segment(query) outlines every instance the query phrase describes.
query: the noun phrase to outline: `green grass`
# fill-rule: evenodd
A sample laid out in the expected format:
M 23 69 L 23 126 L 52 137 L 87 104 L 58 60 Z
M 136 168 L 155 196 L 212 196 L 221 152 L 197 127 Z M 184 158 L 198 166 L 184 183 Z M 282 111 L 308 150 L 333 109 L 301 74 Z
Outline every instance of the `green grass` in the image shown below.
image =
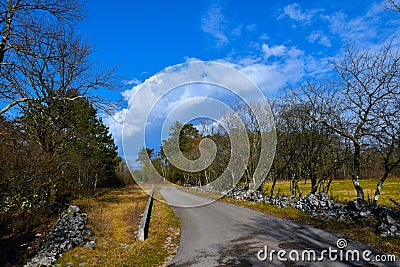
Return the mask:
M 356 198 L 356 193 L 353 184 L 351 180 L 334 180 L 331 185 L 329 192 L 329 196 L 335 200 L 341 202 L 347 202 Z M 385 182 L 383 186 L 379 201 L 379 205 L 386 205 L 393 206 L 393 204 L 390 200 L 390 198 L 393 198 L 400 202 L 399 194 L 400 192 L 400 178 L 388 178 Z M 373 198 L 378 180 L 367 179 L 369 180 L 361 180 L 360 182 L 364 190 L 365 195 L 366 199 Z M 278 181 L 275 186 L 274 195 L 280 190 L 280 194 L 290 195 L 290 181 Z M 304 182 L 299 182 L 300 189 L 304 189 L 303 191 L 303 195 L 307 194 L 310 190 L 311 185 L 310 183 L 304 184 Z M 272 186 L 272 182 L 266 182 L 265 188 L 268 192 Z

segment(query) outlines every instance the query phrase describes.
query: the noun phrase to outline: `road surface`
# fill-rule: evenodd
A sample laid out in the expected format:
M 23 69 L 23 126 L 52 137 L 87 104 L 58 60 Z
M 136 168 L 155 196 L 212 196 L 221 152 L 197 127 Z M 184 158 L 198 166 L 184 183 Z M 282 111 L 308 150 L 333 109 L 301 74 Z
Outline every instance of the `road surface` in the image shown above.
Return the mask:
M 209 199 L 181 191 L 175 187 L 160 187 L 161 193 L 180 220 L 181 226 L 181 237 L 180 244 L 177 254 L 169 266 L 274 266 L 399 266 L 399 263 L 381 263 L 373 262 L 376 256 L 384 257 L 372 247 L 347 239 L 347 248 L 337 247 L 337 240 L 344 237 L 314 227 L 267 215 L 245 208 L 222 202 L 217 201 L 207 205 L 191 208 L 184 208 L 180 206 L 195 206 L 201 203 L 209 202 Z M 315 256 L 317 260 L 323 255 L 323 260 L 316 262 L 309 261 Z M 371 262 L 362 261 L 365 252 L 365 258 Z M 345 244 L 342 239 L 340 245 Z M 361 261 L 357 261 L 357 254 Z M 368 250 L 373 251 L 370 255 Z M 306 261 L 301 261 L 302 257 Z

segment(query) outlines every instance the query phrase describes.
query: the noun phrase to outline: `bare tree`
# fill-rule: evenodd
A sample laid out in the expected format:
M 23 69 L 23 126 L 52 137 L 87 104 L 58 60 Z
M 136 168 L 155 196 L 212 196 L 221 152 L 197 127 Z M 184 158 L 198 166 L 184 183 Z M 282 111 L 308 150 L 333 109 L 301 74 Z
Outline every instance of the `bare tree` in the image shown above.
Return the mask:
M 85 86 L 85 88 L 77 84 L 77 78 L 87 82 L 87 77 L 82 77 L 84 72 L 88 73 L 90 68 L 86 58 L 89 52 L 88 47 L 80 43 L 79 39 L 74 36 L 73 29 L 74 24 L 82 18 L 83 1 L 75 0 L 39 0 L 35 1 L 23 0 L 9 0 L 0 4 L 0 32 L 1 36 L 0 49 L 0 94 L 3 106 L 0 110 L 0 115 L 15 107 L 23 108 L 26 103 L 39 103 L 49 98 L 64 98 L 69 101 L 75 98 L 68 98 L 61 93 L 71 89 L 70 84 L 75 81 L 76 89 L 82 96 L 86 94 L 88 89 L 94 89 L 93 85 Z M 48 91 L 50 86 L 52 92 Z M 53 92 L 59 91 L 57 95 Z
M 112 71 L 95 70 L 92 63 L 88 61 L 90 50 L 88 46 L 83 44 L 73 29 L 75 23 L 82 18 L 82 8 L 83 2 L 78 0 L 67 0 L 59 1 L 49 0 L 27 1 L 23 0 L 15 1 L 8 0 L 7 3 L 3 3 L 1 13 L 1 25 L 2 42 L 0 46 L 0 95 L 1 99 L 0 114 L 4 114 L 11 109 L 15 110 L 31 118 L 30 124 L 38 141 L 44 150 L 53 153 L 57 143 L 54 136 L 62 130 L 62 121 L 66 105 L 70 102 L 83 98 L 91 104 L 106 110 L 111 106 L 102 99 L 94 95 L 93 91 L 102 88 L 111 89 L 114 85 Z
M 238 149 L 236 156 L 247 163 L 243 175 L 244 181 L 252 190 L 257 189 L 256 186 L 261 186 L 259 181 L 268 176 L 269 165 L 266 169 L 265 166 L 272 163 L 272 159 L 275 152 L 275 143 L 276 141 L 275 128 L 273 124 L 273 116 L 268 103 L 262 102 L 252 102 L 247 105 L 243 104 L 239 104 L 233 108 L 233 112 L 224 114 L 220 120 L 223 121 L 227 131 L 232 133 L 236 132 L 239 137 L 247 140 L 245 146 L 244 141 L 240 142 L 243 147 L 242 149 Z M 245 147 L 249 149 L 244 149 Z
M 386 0 L 385 4 L 385 8 L 391 11 L 398 12 L 400 12 L 400 2 L 396 0 Z
M 277 130 L 277 151 L 273 167 L 270 173 L 273 183 L 270 193 L 272 196 L 277 179 L 291 180 L 291 189 L 293 195 L 297 194 L 301 195 L 306 187 L 313 193 L 320 191 L 328 192 L 330 182 L 339 170 L 348 160 L 347 146 L 343 139 L 338 134 L 322 125 L 315 122 L 308 117 L 307 113 L 310 108 L 303 105 L 298 105 L 293 98 L 292 93 L 281 98 L 276 99 L 273 106 L 275 122 Z M 298 183 L 304 179 L 304 184 L 301 188 Z M 311 181 L 310 187 L 306 182 Z
M 394 169 L 400 165 L 400 123 L 398 118 L 400 117 L 400 96 L 398 92 L 394 97 L 378 110 L 378 112 L 383 115 L 378 117 L 371 139 L 371 145 L 373 149 L 380 156 L 384 171 L 382 176 L 377 184 L 373 200 L 373 204 L 377 206 L 381 191 L 384 183 Z
M 4 89 L 2 92 L 3 100 L 7 100 L 9 104 L 1 110 L 0 114 L 6 111 L 13 106 L 18 105 L 21 111 L 32 119 L 30 123 L 36 130 L 36 135 L 43 148 L 50 152 L 54 151 L 55 143 L 52 136 L 62 129 L 63 114 L 68 102 L 83 98 L 92 104 L 102 102 L 99 98 L 92 95 L 91 91 L 100 88 L 113 88 L 112 72 L 94 72 L 88 60 L 89 48 L 81 45 L 79 38 L 75 37 L 72 31 L 66 32 L 61 31 L 52 35 L 47 34 L 36 40 L 25 44 L 26 49 L 36 51 L 41 54 L 41 57 L 23 53 L 18 53 L 16 57 L 22 64 L 18 66 L 10 65 L 1 70 Z
M 334 66 L 339 79 L 319 85 L 313 83 L 309 83 L 301 87 L 299 91 L 293 90 L 293 92 L 308 111 L 307 116 L 316 122 L 321 124 L 337 133 L 351 142 L 353 147 L 352 155 L 352 180 L 357 193 L 357 198 L 364 200 L 364 193 L 361 185 L 359 181 L 361 160 L 361 152 L 364 145 L 372 134 L 374 122 L 385 115 L 377 111 L 384 106 L 399 93 L 399 76 L 400 70 L 398 49 L 388 45 L 376 52 L 366 51 L 356 51 L 355 49 L 348 47 L 344 59 L 339 63 Z
M 30 54 L 40 57 L 40 53 L 27 49 L 24 45 L 26 42 L 47 34 L 53 34 L 55 29 L 42 26 L 48 24 L 68 24 L 72 25 L 82 18 L 83 1 L 75 0 L 37 0 L 33 1 L 29 0 L 5 0 L 0 3 L 0 33 L 2 37 L 0 44 L 0 62 L 2 65 L 7 64 L 19 64 L 15 60 L 13 56 L 18 53 Z M 39 34 L 39 36 L 34 35 Z

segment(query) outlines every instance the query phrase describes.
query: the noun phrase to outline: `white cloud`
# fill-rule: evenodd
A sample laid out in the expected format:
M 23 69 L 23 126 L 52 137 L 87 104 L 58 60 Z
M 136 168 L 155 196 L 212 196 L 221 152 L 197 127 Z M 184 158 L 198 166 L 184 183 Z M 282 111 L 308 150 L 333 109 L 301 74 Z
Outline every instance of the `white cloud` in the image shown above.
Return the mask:
M 312 32 L 308 37 L 309 42 L 312 43 L 313 43 L 319 39 L 320 35 L 320 33 L 316 32 Z
M 202 116 L 204 112 L 222 114 L 222 110 L 211 106 L 201 107 L 199 105 L 205 101 L 195 99 L 207 97 L 214 99 L 221 99 L 220 103 L 225 103 L 230 101 L 229 95 L 238 98 L 235 94 L 239 96 L 247 102 L 250 102 L 262 99 L 262 94 L 256 90 L 253 83 L 240 74 L 235 70 L 219 64 L 215 64 L 190 62 L 192 64 L 185 64 L 172 66 L 146 80 L 143 84 L 137 85 L 130 90 L 124 92 L 123 96 L 127 100 L 129 96 L 133 97 L 129 104 L 129 110 L 126 114 L 123 127 L 124 152 L 126 157 L 131 160 L 136 157 L 137 151 L 142 147 L 148 143 L 143 143 L 147 134 L 148 130 L 157 129 L 164 120 L 173 112 L 177 118 L 185 118 L 198 114 Z M 185 107 L 175 111 L 177 107 L 181 106 L 186 103 Z M 158 136 L 150 136 L 154 141 Z M 216 114 L 213 118 L 219 118 Z
M 286 47 L 282 45 L 280 45 L 269 47 L 268 44 L 263 44 L 262 47 L 263 52 L 265 53 L 264 57 L 267 59 L 272 56 L 280 56 L 284 55 L 286 51 Z
M 121 93 L 122 96 L 124 100 L 128 102 L 128 104 L 130 100 L 136 93 L 142 85 L 144 83 L 139 83 L 137 84 L 131 89 L 126 90 Z
M 305 59 L 304 52 L 296 47 L 288 47 L 284 45 L 277 45 L 271 46 L 265 43 L 259 45 L 255 54 L 253 57 L 246 56 L 246 57 L 220 59 L 217 61 L 226 64 L 235 68 L 242 72 L 255 82 L 266 95 L 273 94 L 284 85 L 297 82 L 303 77 L 307 69 L 308 60 Z
M 121 93 L 127 103 L 133 97 L 139 97 L 141 102 L 130 103 L 130 115 L 126 115 L 127 109 L 120 110 L 111 118 L 105 120 L 118 144 L 122 138 L 122 125 L 120 121 L 124 121 L 124 139 L 129 138 L 128 145 L 133 151 L 125 151 L 127 157 L 131 160 L 136 156 L 133 148 L 143 147 L 142 134 L 144 127 L 148 127 L 152 124 L 157 126 L 169 113 L 177 107 L 193 99 L 201 97 L 207 97 L 219 99 L 226 104 L 232 99 L 232 94 L 220 87 L 207 85 L 182 87 L 164 95 L 163 88 L 174 88 L 178 82 L 186 80 L 201 81 L 201 80 L 212 81 L 224 85 L 228 88 L 239 88 L 239 95 L 253 101 L 258 98 L 253 93 L 253 88 L 230 73 L 226 73 L 224 69 L 216 68 L 210 71 L 203 66 L 198 68 L 194 65 L 188 69 L 185 65 L 173 66 L 144 81 Z M 216 61 L 237 69 L 254 81 L 266 95 L 276 94 L 283 85 L 299 81 L 307 71 L 311 71 L 320 67 L 316 62 L 306 58 L 303 51 L 294 46 L 272 45 L 265 43 L 255 46 L 255 55 L 246 57 L 217 59 Z M 189 105 L 176 114 L 184 116 L 191 115 Z M 186 61 L 190 63 L 198 61 L 198 59 L 187 57 Z M 168 80 L 164 79 L 163 73 L 169 73 Z M 152 110 L 151 116 L 147 118 L 148 110 Z
M 323 45 L 327 47 L 331 47 L 332 45 L 329 39 L 326 35 L 324 35 L 320 37 L 319 44 Z
M 185 61 L 185 62 L 189 63 L 190 62 L 201 61 L 201 60 L 195 57 L 190 57 L 186 56 L 184 57 Z
M 222 12 L 222 8 L 216 4 L 212 4 L 203 16 L 201 20 L 201 29 L 206 33 L 210 34 L 215 40 L 217 47 L 222 47 L 229 42 L 227 35 L 223 32 L 227 29 L 227 22 Z
M 136 85 L 142 82 L 138 79 L 136 78 L 133 79 L 128 80 L 124 80 L 121 82 L 125 85 Z
M 230 35 L 234 37 L 240 37 L 245 32 L 252 32 L 256 31 L 257 27 L 256 24 L 251 24 L 245 25 L 241 24 L 237 26 L 232 30 Z
M 124 108 L 115 112 L 115 113 L 111 115 L 107 114 L 102 114 L 101 117 L 102 117 L 104 122 L 109 128 L 109 130 L 113 137 L 119 149 L 122 149 L 122 126 L 127 110 L 128 109 Z
M 274 93 L 283 86 L 288 83 L 292 83 L 296 82 L 300 80 L 304 74 L 305 67 L 303 58 L 290 57 L 282 62 L 275 62 L 271 64 L 260 63 L 241 67 L 238 69 L 247 75 L 260 87 L 262 91 L 266 94 Z
M 331 47 L 332 46 L 330 41 L 329 38 L 320 31 L 314 31 L 307 38 L 310 43 L 318 42 L 318 43 L 327 47 Z
M 329 28 L 332 33 L 338 35 L 342 42 L 347 43 L 356 44 L 361 49 L 370 48 L 380 43 L 384 43 L 387 40 L 393 38 L 393 32 L 397 32 L 394 34 L 399 34 L 399 25 L 398 21 L 393 25 L 386 24 L 385 27 L 381 27 L 388 15 L 381 3 L 374 3 L 368 7 L 365 13 L 359 16 L 350 18 L 348 15 L 340 11 L 329 15 L 321 15 L 321 18 L 329 23 Z
M 259 63 L 262 59 L 263 58 L 262 56 L 256 57 L 252 57 L 246 56 L 248 57 L 244 57 L 240 58 L 236 61 L 234 61 L 237 65 L 242 66 L 247 66 Z M 232 65 L 232 67 L 235 67 L 235 65 Z
M 325 16 L 323 17 L 330 23 L 329 27 L 332 33 L 339 35 L 343 41 L 357 41 L 361 42 L 371 37 L 376 36 L 376 30 L 372 24 L 370 23 L 363 17 L 359 17 L 352 19 L 348 20 L 347 15 L 342 12 L 337 12 L 333 14 Z
M 325 57 L 317 58 L 310 55 L 309 55 L 305 57 L 305 70 L 307 74 L 309 77 L 313 77 L 316 79 L 320 78 L 324 78 L 325 79 L 333 69 L 332 61 L 335 60 L 331 57 Z
M 289 5 L 288 5 L 284 8 L 284 12 L 277 18 L 279 19 L 283 17 L 287 16 L 293 20 L 300 22 L 306 23 L 310 23 L 312 19 L 320 10 L 318 9 L 314 9 L 308 10 L 308 9 L 304 11 L 302 9 L 298 3 L 294 3 Z

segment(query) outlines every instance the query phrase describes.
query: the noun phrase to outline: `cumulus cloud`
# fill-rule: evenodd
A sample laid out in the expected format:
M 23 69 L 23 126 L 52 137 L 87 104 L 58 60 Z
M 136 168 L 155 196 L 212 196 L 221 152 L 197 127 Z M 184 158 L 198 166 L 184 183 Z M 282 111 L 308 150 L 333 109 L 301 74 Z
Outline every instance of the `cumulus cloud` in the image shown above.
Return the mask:
M 234 99 L 242 100 L 248 103 L 259 100 L 263 98 L 263 94 L 255 87 L 253 82 L 249 80 L 242 74 L 236 70 L 221 64 L 217 64 L 197 62 L 190 62 L 187 64 L 177 65 L 169 67 L 148 79 L 142 84 L 136 85 L 130 90 L 123 92 L 124 98 L 132 97 L 129 104 L 129 110 L 125 113 L 122 138 L 123 138 L 125 158 L 134 159 L 139 149 L 144 146 L 148 146 L 145 142 L 145 135 L 150 134 L 153 140 L 157 139 L 161 144 L 161 138 L 154 135 L 156 131 L 160 129 L 164 121 L 174 113 L 171 123 L 178 119 L 184 123 L 187 118 L 191 118 L 197 115 L 201 117 L 213 115 L 215 119 L 222 115 L 222 107 L 225 108 L 224 103 L 228 103 Z M 204 98 L 216 99 L 219 104 L 213 106 Z
M 265 59 L 268 59 L 272 56 L 278 57 L 273 61 L 260 61 L 256 63 L 248 65 L 238 66 L 238 69 L 247 75 L 267 94 L 273 93 L 286 84 L 296 82 L 302 78 L 304 74 L 305 68 L 304 52 L 296 47 L 288 47 L 281 45 L 269 47 L 268 44 L 262 45 Z
M 260 88 L 264 94 L 269 95 L 277 93 L 282 86 L 299 81 L 304 75 L 308 67 L 307 65 L 309 61 L 305 58 L 304 51 L 294 46 L 286 46 L 281 44 L 277 45 L 271 45 L 267 43 L 264 43 L 254 47 L 255 52 L 253 56 L 238 57 L 236 58 L 230 57 L 217 60 L 217 61 L 228 65 L 239 70 L 255 82 Z
M 126 90 L 121 93 L 122 96 L 125 101 L 129 102 L 131 98 L 132 98 L 142 85 L 144 83 L 139 83 L 137 84 L 130 89 Z
M 192 115 L 195 110 L 203 110 L 221 114 L 221 109 L 209 107 L 201 108 L 200 104 L 206 103 L 199 98 L 209 97 L 231 105 L 237 103 L 239 99 L 226 88 L 236 88 L 239 95 L 250 101 L 254 101 L 260 98 L 254 91 L 254 84 L 245 82 L 223 68 L 207 69 L 207 65 L 201 66 L 183 64 L 178 66 L 172 66 L 125 91 L 121 94 L 127 103 L 133 98 L 140 98 L 140 102 L 129 102 L 130 116 L 126 114 L 128 109 L 121 109 L 114 116 L 104 119 L 120 147 L 122 138 L 129 139 L 128 143 L 129 151 L 125 151 L 125 156 L 133 163 L 138 149 L 145 145 L 142 140 L 144 128 L 148 128 L 150 132 L 160 128 L 160 123 L 174 110 L 185 103 L 186 107 L 175 113 L 185 118 Z M 309 61 L 304 55 L 304 51 L 294 46 L 288 46 L 280 44 L 274 45 L 264 43 L 256 46 L 254 56 L 218 59 L 216 62 L 222 63 L 238 70 L 250 78 L 262 91 L 266 95 L 275 94 L 284 84 L 298 82 L 311 67 L 307 65 Z M 175 87 L 187 80 L 198 81 L 210 81 L 216 84 L 186 84 L 182 86 Z M 184 59 L 189 63 L 195 63 L 199 59 L 188 57 Z M 160 142 L 160 136 L 152 136 Z M 122 135 L 122 122 L 124 122 L 124 127 Z M 168 80 L 165 79 L 165 74 L 168 74 Z M 197 108 L 190 109 L 190 105 Z M 225 88 L 217 84 L 223 84 Z M 166 92 L 168 88 L 173 90 Z M 149 116 L 148 110 L 152 110 Z
M 304 52 L 296 47 L 287 47 L 283 45 L 277 45 L 271 46 L 267 44 L 263 44 L 259 46 L 256 57 L 244 57 L 235 59 L 227 58 L 215 61 L 237 69 L 246 75 L 252 80 L 267 94 L 275 91 L 288 82 L 294 82 L 300 79 L 304 74 L 305 67 Z M 209 96 L 222 98 L 226 97 L 232 97 L 232 95 L 224 94 L 222 88 L 206 86 L 188 86 L 162 96 L 160 92 L 155 89 L 161 83 L 165 83 L 161 75 L 155 75 L 144 82 L 137 84 L 130 89 L 121 93 L 124 99 L 128 102 L 136 95 L 141 87 L 141 94 L 146 95 L 140 103 L 140 107 L 133 107 L 137 114 L 134 117 L 135 125 L 132 124 L 126 134 L 132 135 L 142 130 L 145 123 L 145 111 L 154 108 L 155 114 L 160 114 L 167 113 L 180 104 L 195 97 L 207 97 Z M 217 68 L 212 71 L 207 71 L 204 77 L 199 76 L 199 69 L 194 68 L 183 71 L 178 67 L 171 67 L 172 71 L 168 68 L 164 71 L 170 72 L 169 79 L 173 80 L 172 85 L 165 84 L 166 87 L 172 88 L 175 80 L 175 82 L 182 79 L 182 75 L 186 75 L 186 79 L 209 80 L 216 81 L 220 84 L 227 85 L 232 88 L 241 86 L 241 96 L 250 97 L 250 91 L 246 91 L 249 86 L 244 84 L 240 86 L 241 80 L 229 75 L 222 69 Z M 198 58 L 191 58 L 187 57 L 186 61 L 190 63 L 198 61 Z M 121 125 L 113 123 L 113 128 L 117 129 Z M 160 97 L 164 98 L 159 103 L 155 104 Z M 120 112 L 115 116 L 121 116 Z M 174 68 L 176 68 L 176 73 L 174 73 Z M 147 85 L 142 88 L 143 84 Z

